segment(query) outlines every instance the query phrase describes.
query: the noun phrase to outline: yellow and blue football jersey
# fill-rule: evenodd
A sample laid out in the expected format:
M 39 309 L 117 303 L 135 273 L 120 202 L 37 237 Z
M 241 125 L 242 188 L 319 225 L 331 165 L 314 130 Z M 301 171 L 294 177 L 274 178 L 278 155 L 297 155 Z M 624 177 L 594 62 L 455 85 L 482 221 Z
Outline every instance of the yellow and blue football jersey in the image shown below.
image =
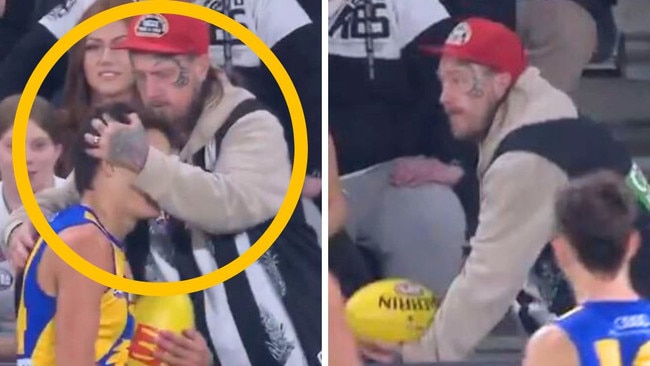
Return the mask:
M 39 238 L 28 260 L 24 272 L 17 321 L 17 356 L 19 365 L 44 366 L 55 365 L 55 344 L 54 319 L 56 311 L 56 298 L 44 293 L 37 280 L 38 268 L 47 244 Z M 101 314 L 98 334 L 95 346 L 96 364 L 102 366 L 112 366 L 125 365 L 128 358 L 128 351 L 135 326 L 128 295 L 118 290 L 108 289 L 101 298 Z M 113 237 L 98 220 L 96 215 L 87 206 L 75 205 L 58 213 L 49 223 L 57 234 L 68 228 L 90 223 L 96 225 L 113 244 L 115 275 L 125 276 L 126 259 L 120 242 Z
M 585 303 L 561 317 L 556 323 L 568 336 L 576 348 L 582 366 L 631 366 L 644 365 L 650 363 L 650 303 L 646 300 L 638 300 L 636 301 L 591 301 Z

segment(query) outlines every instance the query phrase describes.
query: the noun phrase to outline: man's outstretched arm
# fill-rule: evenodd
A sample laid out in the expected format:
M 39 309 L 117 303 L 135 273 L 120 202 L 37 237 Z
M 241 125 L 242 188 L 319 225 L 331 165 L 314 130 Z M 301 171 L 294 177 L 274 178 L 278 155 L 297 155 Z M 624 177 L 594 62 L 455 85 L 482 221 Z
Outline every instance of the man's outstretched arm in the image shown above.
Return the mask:
M 504 316 L 527 280 L 530 270 L 546 243 L 550 239 L 554 229 L 553 203 L 556 192 L 567 181 L 566 174 L 549 162 L 532 154 L 522 153 L 507 153 L 498 159 L 485 175 L 478 230 L 471 242 L 472 250 L 461 272 L 452 283 L 437 314 L 433 325 L 419 344 L 405 346 L 404 361 L 458 361 L 466 358 L 490 332 Z

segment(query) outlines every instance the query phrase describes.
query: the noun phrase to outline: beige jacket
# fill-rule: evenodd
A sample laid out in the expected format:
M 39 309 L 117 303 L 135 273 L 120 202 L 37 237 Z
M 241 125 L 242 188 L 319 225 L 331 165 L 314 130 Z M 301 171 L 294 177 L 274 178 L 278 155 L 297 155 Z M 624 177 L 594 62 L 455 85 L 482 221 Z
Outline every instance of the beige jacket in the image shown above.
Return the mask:
M 217 234 L 236 233 L 272 218 L 277 212 L 284 198 L 289 183 L 291 166 L 282 127 L 276 118 L 267 111 L 257 111 L 243 117 L 232 126 L 222 142 L 219 159 L 213 166 L 207 166 L 213 173 L 207 172 L 191 164 L 192 155 L 206 145 L 206 155 L 214 151 L 214 134 L 231 112 L 240 102 L 254 96 L 246 90 L 225 83 L 222 97 L 208 101 L 200 118 L 187 143 L 178 156 L 169 156 L 151 147 L 144 168 L 136 179 L 136 186 L 157 201 L 163 210 L 187 223 L 193 230 L 193 243 L 197 245 L 197 239 L 203 239 L 202 232 Z M 50 189 L 37 195 L 38 204 L 46 215 L 55 212 L 80 201 L 71 176 L 66 185 L 58 189 Z M 4 243 L 13 229 L 27 219 L 25 211 L 21 208 L 13 213 L 5 230 Z M 214 159 L 206 156 L 206 165 Z
M 530 67 L 521 76 L 498 112 L 487 136 L 479 147 L 480 212 L 477 232 L 470 242 L 472 249 L 462 271 L 452 283 L 443 301 L 432 326 L 421 342 L 404 346 L 404 360 L 408 362 L 429 361 L 455 361 L 465 359 L 479 343 L 505 315 L 521 289 L 525 286 L 533 265 L 544 246 L 552 238 L 554 225 L 553 204 L 556 191 L 568 181 L 566 174 L 547 160 L 531 153 L 511 152 L 504 154 L 488 167 L 499 144 L 508 133 L 521 126 L 562 118 L 577 117 L 577 110 L 568 96 L 553 87 L 541 76 L 536 68 Z

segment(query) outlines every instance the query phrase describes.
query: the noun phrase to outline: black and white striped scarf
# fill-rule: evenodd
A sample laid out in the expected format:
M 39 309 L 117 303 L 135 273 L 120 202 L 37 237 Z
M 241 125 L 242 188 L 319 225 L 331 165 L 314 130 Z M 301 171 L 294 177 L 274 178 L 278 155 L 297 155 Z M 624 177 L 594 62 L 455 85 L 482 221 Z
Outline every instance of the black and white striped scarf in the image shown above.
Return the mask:
M 206 339 L 214 356 L 216 365 L 251 366 L 319 366 L 321 357 L 321 250 L 315 232 L 306 222 L 300 202 L 289 223 L 271 248 L 256 262 L 241 273 L 222 284 L 190 295 L 194 306 L 196 327 Z M 151 281 L 178 281 L 209 273 L 226 265 L 243 253 L 262 236 L 271 220 L 236 235 L 213 236 L 205 248 L 192 248 L 189 232 L 183 224 L 172 218 L 167 221 L 141 222 L 127 240 L 127 256 L 135 278 Z M 224 124 L 226 130 L 242 116 L 259 108 L 255 102 L 245 101 L 231 114 L 230 121 Z M 205 168 L 205 149 L 196 154 L 196 165 Z M 216 152 L 225 132 L 221 129 L 216 135 Z

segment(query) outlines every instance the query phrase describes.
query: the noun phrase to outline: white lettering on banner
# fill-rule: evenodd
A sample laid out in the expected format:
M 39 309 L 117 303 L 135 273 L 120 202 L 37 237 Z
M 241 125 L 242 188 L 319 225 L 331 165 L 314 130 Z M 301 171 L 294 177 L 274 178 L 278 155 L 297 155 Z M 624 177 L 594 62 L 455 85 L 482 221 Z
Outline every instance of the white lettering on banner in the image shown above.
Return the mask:
M 397 15 L 394 8 L 389 5 L 389 0 L 374 0 L 367 9 L 363 0 L 354 0 L 346 3 L 329 21 L 329 53 L 336 55 L 348 57 L 367 57 L 366 44 L 367 38 L 371 38 L 374 46 L 374 55 L 379 59 L 396 59 L 400 58 L 401 42 L 394 31 L 397 25 Z M 366 28 L 367 23 L 370 29 Z

